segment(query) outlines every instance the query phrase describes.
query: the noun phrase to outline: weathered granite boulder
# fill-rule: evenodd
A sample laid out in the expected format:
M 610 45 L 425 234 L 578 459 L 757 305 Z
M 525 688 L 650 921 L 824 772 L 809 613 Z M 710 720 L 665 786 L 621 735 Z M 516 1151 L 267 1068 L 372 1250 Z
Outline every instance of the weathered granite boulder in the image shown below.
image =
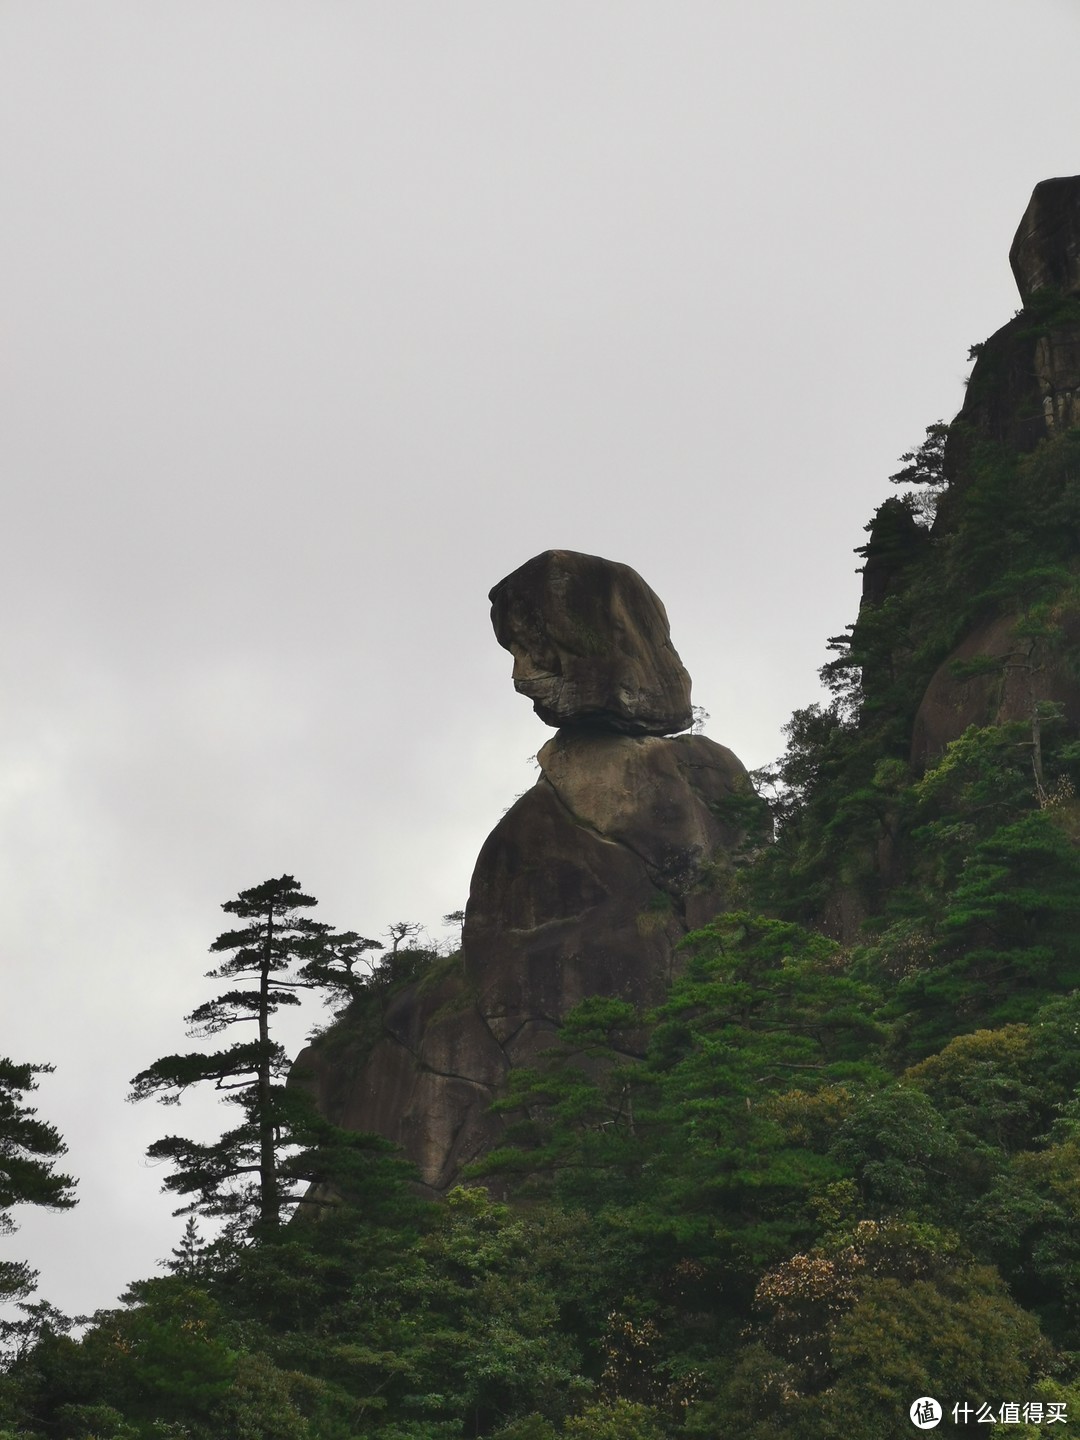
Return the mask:
M 673 972 L 675 947 L 687 931 L 704 923 L 723 907 L 732 851 L 741 838 L 737 821 L 725 815 L 725 803 L 750 790 L 745 770 L 730 751 L 699 735 L 665 739 L 563 730 L 541 751 L 542 774 L 536 785 L 515 804 L 485 842 L 474 871 L 463 936 L 466 978 L 484 1020 L 503 1048 L 508 1065 L 524 1064 L 569 1010 L 589 995 L 613 995 L 642 1007 L 656 1002 Z
M 376 1037 L 345 1022 L 302 1052 L 293 1066 L 295 1082 L 310 1085 L 322 1113 L 346 1128 L 377 1133 L 400 1144 L 432 1191 L 443 1191 L 496 1144 L 503 1124 L 489 1109 L 511 1068 L 531 1063 L 569 1011 L 588 996 L 609 994 L 643 1008 L 658 1001 L 676 968 L 678 941 L 723 908 L 731 874 L 731 853 L 742 837 L 732 801 L 751 793 L 745 770 L 732 752 L 702 736 L 638 737 L 585 730 L 562 730 L 541 751 L 542 776 L 503 817 L 483 846 L 474 869 L 464 928 L 461 961 L 400 992 L 386 1010 Z
M 1024 305 L 1028 305 L 1039 290 L 1051 288 L 1065 294 L 1080 294 L 1080 176 L 1047 179 L 1037 184 L 1013 240 L 1009 255 L 1010 264 Z
M 482 848 L 472 877 L 459 957 L 439 963 L 395 996 L 373 1023 L 371 1007 L 358 1009 L 300 1054 L 293 1068 L 293 1083 L 309 1085 L 323 1114 L 347 1128 L 376 1132 L 400 1144 L 432 1191 L 443 1191 L 497 1143 L 503 1121 L 489 1110 L 512 1068 L 531 1063 L 572 1007 L 591 995 L 619 996 L 642 1008 L 659 1000 L 678 963 L 678 941 L 724 908 L 750 782 L 733 753 L 701 735 L 662 736 L 690 723 L 690 682 L 671 644 L 663 605 L 633 570 L 596 557 L 552 550 L 521 567 L 492 591 L 495 633 L 515 655 L 515 682 L 549 724 L 566 723 L 539 753 L 541 776 L 497 824 Z
M 417 1167 L 422 1184 L 439 1193 L 452 1185 L 463 1167 L 490 1149 L 503 1127 L 487 1110 L 506 1071 L 503 1053 L 479 1016 L 458 965 L 449 965 L 430 982 L 414 984 L 395 995 L 371 1032 L 371 1017 L 347 1017 L 297 1055 L 288 1082 L 309 1089 L 321 1114 L 345 1129 L 378 1134 L 398 1144 Z
M 718 852 L 725 853 L 739 843 L 739 826 L 724 818 L 727 801 L 748 790 L 747 772 L 731 751 L 704 736 L 683 735 L 670 740 L 653 737 L 634 737 L 563 729 L 547 742 L 537 756 L 544 778 L 576 823 L 629 849 L 640 858 L 654 883 L 685 902 Z
M 552 550 L 538 555 L 498 583 L 491 591 L 492 621 L 498 642 L 515 656 L 513 675 L 516 690 L 530 698 L 539 717 L 552 726 L 587 722 L 627 733 L 665 735 L 688 729 L 691 723 L 690 680 L 672 644 L 664 604 L 631 567 L 574 551 Z

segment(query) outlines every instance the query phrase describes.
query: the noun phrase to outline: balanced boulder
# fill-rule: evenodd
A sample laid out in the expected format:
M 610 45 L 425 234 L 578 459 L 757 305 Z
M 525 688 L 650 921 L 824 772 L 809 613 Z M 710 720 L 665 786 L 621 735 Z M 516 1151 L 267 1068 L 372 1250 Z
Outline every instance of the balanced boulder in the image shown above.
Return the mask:
M 378 1013 L 361 1003 L 297 1058 L 292 1083 L 307 1086 L 322 1113 L 345 1128 L 375 1132 L 400 1144 L 432 1192 L 443 1192 L 498 1144 L 505 1121 L 491 1103 L 504 1095 L 509 1071 L 534 1062 L 573 1007 L 593 996 L 617 997 L 643 1011 L 659 1002 L 680 962 L 679 942 L 725 907 L 752 789 L 745 769 L 730 751 L 701 735 L 675 734 L 691 725 L 690 681 L 672 645 L 664 606 L 636 572 L 622 564 L 569 551 L 547 551 L 512 573 L 490 592 L 496 636 L 515 656 L 514 681 L 546 723 L 560 727 L 539 753 L 540 776 L 494 827 L 477 858 L 464 919 L 461 950 L 391 996 Z
M 664 604 L 630 566 L 572 551 L 550 549 L 527 562 L 491 589 L 492 621 L 498 642 L 514 656 L 513 680 L 517 690 L 532 700 L 537 715 L 550 726 L 589 724 L 630 734 L 668 735 L 690 728 L 690 680 L 672 644 Z

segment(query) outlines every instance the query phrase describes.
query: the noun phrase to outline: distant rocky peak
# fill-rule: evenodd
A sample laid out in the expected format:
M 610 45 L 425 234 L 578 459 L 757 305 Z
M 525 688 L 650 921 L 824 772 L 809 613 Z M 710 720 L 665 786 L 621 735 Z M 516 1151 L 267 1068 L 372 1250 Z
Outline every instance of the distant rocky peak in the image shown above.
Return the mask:
M 691 681 L 671 641 L 667 615 L 661 600 L 637 573 L 627 565 L 568 550 L 548 550 L 530 560 L 499 582 L 490 592 L 492 621 L 498 642 L 514 656 L 514 687 L 532 701 L 537 715 L 550 726 L 582 725 L 625 734 L 668 735 L 687 729 L 691 723 Z
M 1047 179 L 1037 184 L 1015 235 L 1009 255 L 1010 264 L 1024 305 L 1028 305 L 1037 291 L 1049 289 L 1068 295 L 1080 295 L 1080 176 Z

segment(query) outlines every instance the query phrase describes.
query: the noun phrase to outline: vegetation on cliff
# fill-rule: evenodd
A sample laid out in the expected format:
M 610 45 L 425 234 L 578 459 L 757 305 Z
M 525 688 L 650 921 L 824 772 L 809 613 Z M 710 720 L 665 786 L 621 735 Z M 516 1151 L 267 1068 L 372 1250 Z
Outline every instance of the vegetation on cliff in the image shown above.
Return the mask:
M 1056 1409 L 1080 1415 L 1080 737 L 1073 618 L 1080 610 L 1080 431 L 1059 429 L 1025 452 L 968 418 L 932 428 L 895 478 L 914 491 L 886 501 L 870 526 L 864 607 L 822 673 L 833 697 L 792 717 L 787 753 L 758 781 L 773 796 L 772 830 L 760 826 L 730 878 L 730 910 L 689 935 L 663 1001 L 644 1010 L 610 996 L 588 999 L 500 1100 L 504 1143 L 442 1203 L 421 1202 L 400 1160 L 381 1145 L 337 1145 L 325 1126 L 319 1177 L 334 1200 L 317 1219 L 229 1232 L 205 1245 L 190 1227 L 163 1276 L 134 1283 L 123 1307 L 94 1315 L 79 1340 L 48 1305 L 26 1306 L 0 1384 L 0 1436 L 37 1440 L 146 1440 L 157 1436 L 399 1440 L 711 1437 L 882 1440 L 908 1432 L 907 1407 L 922 1394 L 971 1408 L 951 1433 L 1041 1435 Z M 425 958 L 402 951 L 364 978 L 342 947 L 308 958 L 305 975 L 348 1001 L 348 1023 L 366 1034 Z M 973 405 L 983 404 L 987 366 L 1010 364 L 1016 328 L 983 351 Z M 245 1111 L 247 1147 L 273 1139 L 258 1109 Z M 1027 315 L 1028 328 L 1063 323 L 1059 307 Z M 970 635 L 1007 637 L 961 652 Z

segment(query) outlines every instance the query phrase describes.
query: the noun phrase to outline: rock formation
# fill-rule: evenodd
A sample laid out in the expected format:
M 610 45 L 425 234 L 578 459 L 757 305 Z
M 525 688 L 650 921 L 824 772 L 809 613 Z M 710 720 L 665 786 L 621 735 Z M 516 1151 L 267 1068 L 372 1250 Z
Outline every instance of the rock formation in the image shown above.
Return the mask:
M 878 744 L 880 766 L 864 795 L 875 816 L 843 852 L 807 854 L 817 888 L 808 903 L 824 932 L 844 943 L 861 943 L 863 922 L 881 912 L 881 903 L 920 844 L 907 830 L 912 818 L 893 800 L 903 776 L 923 776 L 970 727 L 1020 726 L 1007 741 L 1031 762 L 1033 795 L 1057 782 L 1043 767 L 1044 740 L 1080 737 L 1080 346 L 1080 177 L 1046 181 L 1036 187 L 1009 254 L 1024 308 L 972 353 L 975 359 L 962 408 L 950 425 L 934 424 L 895 479 L 914 488 L 881 503 L 868 530 L 859 617 L 828 670 L 842 704 L 837 719 L 856 722 L 865 763 Z
M 1061 616 L 1060 631 L 1055 637 L 1024 634 L 1020 615 L 1000 615 L 977 626 L 935 671 L 917 712 L 912 735 L 912 760 L 919 771 L 935 761 L 949 744 L 970 727 L 1031 721 L 1035 704 L 1048 700 L 1062 705 L 1068 718 L 1080 722 L 1080 682 L 1068 657 L 1080 653 L 1080 615 L 1073 613 Z
M 550 726 L 593 724 L 629 734 L 670 735 L 691 726 L 690 679 L 672 645 L 666 612 L 658 597 L 631 567 L 576 552 L 549 550 L 531 560 L 496 585 L 490 593 L 493 626 L 499 643 L 514 655 L 514 687 L 533 701 L 536 714 Z
M 951 488 L 960 491 L 971 447 L 981 439 L 993 440 L 1013 452 L 1031 451 L 1043 437 L 1080 424 L 1080 176 L 1042 181 L 1035 189 L 1012 245 L 1009 257 L 1024 309 L 978 348 L 963 407 L 957 417 L 947 454 Z M 947 522 L 950 508 L 947 504 L 941 518 Z
M 1080 294 L 1080 176 L 1048 179 L 1036 185 L 1027 209 L 1019 225 L 1009 253 L 1009 260 L 1023 304 L 1027 307 L 1039 291 L 1050 289 L 1066 294 Z
M 746 772 L 732 752 L 702 736 L 671 734 L 690 725 L 690 682 L 671 643 L 664 607 L 630 567 L 575 552 L 549 550 L 514 572 L 491 590 L 493 624 L 499 641 L 515 655 L 514 682 L 546 722 L 561 727 L 539 753 L 541 776 L 496 825 L 476 861 L 465 918 L 460 963 L 438 966 L 392 999 L 374 1035 L 349 1017 L 300 1055 L 293 1072 L 312 1085 L 322 1112 L 347 1128 L 374 1131 L 401 1144 L 431 1189 L 442 1190 L 497 1142 L 502 1123 L 489 1109 L 511 1068 L 531 1062 L 569 1010 L 589 995 L 612 995 L 644 1007 L 659 999 L 675 965 L 678 940 L 722 909 L 733 851 L 741 840 L 734 799 L 751 792 Z
M 747 784 L 744 769 L 731 752 L 700 735 L 666 739 L 566 728 L 540 751 L 541 778 L 506 815 L 482 848 L 473 876 L 464 932 L 465 975 L 486 1025 L 500 1046 L 507 1067 L 527 1062 L 569 1009 L 591 994 L 613 995 L 641 1006 L 656 1002 L 672 972 L 674 947 L 687 931 L 707 921 L 722 907 L 724 859 L 739 839 L 737 825 L 724 818 L 724 803 Z
M 990 444 L 1002 456 L 1030 453 L 1043 441 L 1080 426 L 1080 176 L 1047 180 L 1037 185 L 1011 245 L 1010 262 L 1025 308 L 979 347 L 961 411 L 950 428 L 944 456 L 946 488 L 931 533 L 918 528 L 895 499 L 880 508 L 872 526 L 863 581 L 863 604 L 871 610 L 905 588 L 911 568 L 919 564 L 934 542 L 945 547 L 956 534 L 976 466 L 974 458 Z M 969 727 L 1030 719 L 1037 701 L 1061 703 L 1068 719 L 1080 723 L 1080 685 L 1069 657 L 1080 641 L 1080 618 L 1069 599 L 1057 606 L 1054 639 L 1034 635 L 1019 613 L 1007 610 L 982 615 L 935 671 L 914 720 L 911 757 L 916 768 L 922 770 Z

